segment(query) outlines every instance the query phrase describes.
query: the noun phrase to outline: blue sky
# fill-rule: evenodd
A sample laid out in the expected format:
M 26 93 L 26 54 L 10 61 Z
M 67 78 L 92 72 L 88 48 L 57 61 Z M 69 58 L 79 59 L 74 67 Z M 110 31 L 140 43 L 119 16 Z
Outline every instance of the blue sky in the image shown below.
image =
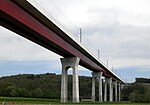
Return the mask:
M 79 41 L 79 28 L 82 28 L 83 32 L 83 41 L 81 44 L 85 46 L 89 50 L 97 57 L 97 50 L 100 50 L 100 60 L 106 64 L 107 59 L 109 62 L 109 68 L 114 68 L 114 72 L 116 73 L 126 81 L 129 82 L 133 82 L 135 77 L 141 77 L 150 78 L 150 29 L 150 0 L 50 0 L 27 0 L 31 3 L 43 13 L 50 19 L 51 19 L 65 31 L 71 33 L 72 37 L 74 37 Z M 34 43 L 0 26 L 0 76 L 12 75 L 26 73 L 33 73 L 37 74 L 49 72 L 60 74 L 61 72 L 61 65 L 59 60 L 61 57 Z M 88 70 L 82 67 L 79 67 L 79 75 L 91 76 L 91 71 Z
M 61 74 L 61 68 L 60 61 L 54 60 L 52 61 L 4 61 L 0 62 L 0 64 L 1 76 L 5 76 L 19 74 L 37 74 L 52 73 Z M 88 72 L 84 72 L 87 70 L 83 69 L 81 68 L 83 67 L 78 67 L 81 69 L 78 71 L 81 76 L 88 76 L 92 73 Z M 70 74 L 73 72 L 70 70 L 69 69 L 68 74 Z

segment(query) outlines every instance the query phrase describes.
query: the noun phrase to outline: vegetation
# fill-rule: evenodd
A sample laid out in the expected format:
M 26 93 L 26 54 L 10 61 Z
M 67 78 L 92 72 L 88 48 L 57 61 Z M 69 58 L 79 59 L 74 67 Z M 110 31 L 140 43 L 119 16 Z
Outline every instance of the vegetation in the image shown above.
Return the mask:
M 135 84 L 136 83 L 150 83 L 150 79 L 144 78 L 136 78 Z
M 5 99 L 5 104 L 8 105 L 149 105 L 149 103 L 141 103 L 121 102 L 117 103 L 119 102 L 101 102 L 103 103 L 97 102 L 94 103 L 90 102 L 81 102 L 77 104 L 68 103 L 64 104 L 61 104 L 58 99 L 50 99 L 34 98 L 26 98 L 10 97 L 0 97 L 0 103 L 1 105 L 4 101 Z
M 15 97 L 0 97 L 0 103 L 3 103 L 5 101 L 7 105 L 7 103 L 12 104 L 30 104 L 28 103 L 33 104 L 49 104 L 50 102 L 53 103 L 57 103 L 60 101 L 57 99 L 49 99 L 35 98 L 29 98 Z
M 31 104 L 36 105 L 149 105 L 149 103 L 141 103 L 125 102 L 118 102 L 120 103 L 116 102 L 101 102 L 103 103 L 97 102 L 92 103 L 94 102 L 81 102 L 77 104 L 68 103 L 62 104 L 61 104 L 58 99 L 50 99 L 34 98 L 26 98 L 10 97 L 0 97 L 0 103 L 1 105 L 4 101 L 5 99 L 5 104 L 8 105 L 14 105 L 12 104 L 17 105 L 33 105 Z
M 137 102 L 150 102 L 150 79 L 138 78 L 137 77 L 135 83 L 127 84 L 126 83 L 122 91 L 122 100 L 126 101 Z
M 55 99 L 59 99 L 60 97 L 60 88 L 61 82 L 60 84 L 61 76 L 59 75 L 57 75 L 53 73 L 47 73 L 45 74 L 36 75 L 32 74 L 22 74 L 11 76 L 4 77 L 0 78 L 0 96 L 11 97 L 22 97 L 39 98 Z M 80 76 L 79 78 L 80 80 L 80 96 L 83 98 L 90 98 L 91 96 L 91 78 L 89 77 Z M 68 78 L 68 84 L 69 92 L 68 90 L 69 98 L 70 100 L 72 96 L 72 76 L 69 75 Z
M 0 79 L 0 96 L 4 96 L 0 98 L 1 101 L 8 99 L 6 100 L 9 100 L 13 98 L 5 99 L 3 98 L 6 97 L 26 97 L 31 98 L 32 102 L 35 98 L 39 98 L 45 100 L 45 102 L 49 102 L 49 101 L 53 102 L 52 99 L 59 101 L 60 95 L 60 88 L 61 82 L 60 84 L 61 76 L 59 75 L 57 75 L 53 73 L 47 73 L 45 74 L 36 74 L 38 75 L 30 74 L 21 74 L 12 76 L 2 77 Z M 122 91 L 122 101 L 141 102 L 150 102 L 150 79 L 140 78 L 136 78 L 136 82 L 134 83 L 126 83 Z M 90 99 L 91 97 L 91 86 L 92 84 L 91 77 L 87 77 L 81 76 L 79 77 L 80 85 L 79 83 L 80 91 L 80 99 Z M 70 74 L 68 77 L 68 94 L 70 101 L 72 98 L 72 77 Z M 98 93 L 98 83 L 96 83 L 96 93 Z M 96 94 L 96 100 L 98 100 L 98 94 Z M 22 98 L 20 99 L 20 98 L 16 100 L 23 100 Z

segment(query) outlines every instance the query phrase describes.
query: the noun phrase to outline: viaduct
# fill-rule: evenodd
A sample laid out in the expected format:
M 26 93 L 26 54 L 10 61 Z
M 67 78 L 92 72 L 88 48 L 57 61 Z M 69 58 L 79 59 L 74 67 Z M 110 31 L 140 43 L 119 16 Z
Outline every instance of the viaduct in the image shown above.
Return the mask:
M 60 28 L 52 21 L 45 16 L 31 4 L 28 1 L 24 0 L 1 0 L 0 3 L 0 25 L 30 40 L 58 54 L 64 58 L 61 58 L 62 67 L 61 84 L 61 94 L 60 101 L 65 104 L 68 100 L 67 77 L 67 72 L 69 68 L 72 68 L 73 72 L 73 87 L 72 99 L 73 103 L 78 103 L 79 101 L 79 88 L 78 69 L 78 65 L 80 65 L 86 68 L 91 71 L 92 71 L 92 94 L 91 98 L 94 103 L 95 101 L 95 81 L 98 77 L 99 85 L 99 100 L 100 102 L 105 101 L 121 101 L 120 97 L 121 91 L 120 92 L 121 86 L 124 82 L 116 75 L 104 65 L 81 45 Z M 103 98 L 102 85 L 102 77 L 104 77 L 104 96 Z M 113 86 L 115 89 L 115 99 L 113 99 Z M 109 91 L 109 99 L 107 99 L 107 92 Z M 108 91 L 107 86 L 110 86 Z

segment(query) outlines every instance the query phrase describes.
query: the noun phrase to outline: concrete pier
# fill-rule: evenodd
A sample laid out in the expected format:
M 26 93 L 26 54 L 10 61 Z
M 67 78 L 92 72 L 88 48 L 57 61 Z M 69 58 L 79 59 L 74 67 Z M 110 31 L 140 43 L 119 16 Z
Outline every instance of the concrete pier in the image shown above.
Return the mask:
M 68 83 L 67 72 L 69 68 L 72 68 L 73 72 L 73 91 L 72 96 L 73 94 L 72 99 L 73 103 L 78 103 L 79 101 L 79 84 L 78 75 L 77 71 L 80 59 L 77 57 L 71 57 L 67 58 L 61 58 L 62 69 L 61 82 L 61 102 L 64 103 L 68 102 Z
M 107 85 L 108 81 L 106 77 L 105 79 L 104 86 L 104 102 L 108 101 L 107 100 Z
M 121 99 L 121 86 L 119 82 L 118 84 L 118 92 L 119 96 L 118 94 L 119 100 L 118 100 L 120 103 Z
M 95 80 L 96 78 L 93 72 L 92 75 L 92 102 L 95 102 Z
M 117 84 L 118 85 L 116 80 L 115 82 L 115 101 L 118 101 L 118 89 L 117 86 L 118 88 Z
M 102 94 L 102 72 L 92 72 L 92 102 L 95 102 L 95 80 L 98 79 L 99 85 L 99 102 L 102 102 L 103 101 Z
M 102 72 L 100 72 L 99 75 L 99 102 L 102 102 L 103 100 L 102 87 Z
M 112 78 L 109 78 L 109 101 L 112 102 L 113 100 L 113 95 L 112 92 L 113 94 L 112 90 L 113 92 L 112 87 Z

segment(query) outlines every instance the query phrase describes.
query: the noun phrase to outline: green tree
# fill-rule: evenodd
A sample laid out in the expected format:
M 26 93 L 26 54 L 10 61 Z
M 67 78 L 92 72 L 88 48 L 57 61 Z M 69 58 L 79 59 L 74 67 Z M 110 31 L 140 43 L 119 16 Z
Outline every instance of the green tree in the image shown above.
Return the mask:
M 27 89 L 23 88 L 18 88 L 17 91 L 18 96 L 21 97 L 31 97 L 31 95 L 29 91 Z
M 17 96 L 16 87 L 14 86 L 9 86 L 7 87 L 7 91 L 10 97 L 11 95 L 12 97 Z
M 43 92 L 41 88 L 35 88 L 37 89 L 33 90 L 32 95 L 34 97 L 39 98 L 43 97 Z
M 140 94 L 135 92 L 132 92 L 129 97 L 130 101 L 133 102 L 144 102 L 144 94 Z
M 144 96 L 145 102 L 150 102 L 150 86 L 146 88 L 146 91 Z

